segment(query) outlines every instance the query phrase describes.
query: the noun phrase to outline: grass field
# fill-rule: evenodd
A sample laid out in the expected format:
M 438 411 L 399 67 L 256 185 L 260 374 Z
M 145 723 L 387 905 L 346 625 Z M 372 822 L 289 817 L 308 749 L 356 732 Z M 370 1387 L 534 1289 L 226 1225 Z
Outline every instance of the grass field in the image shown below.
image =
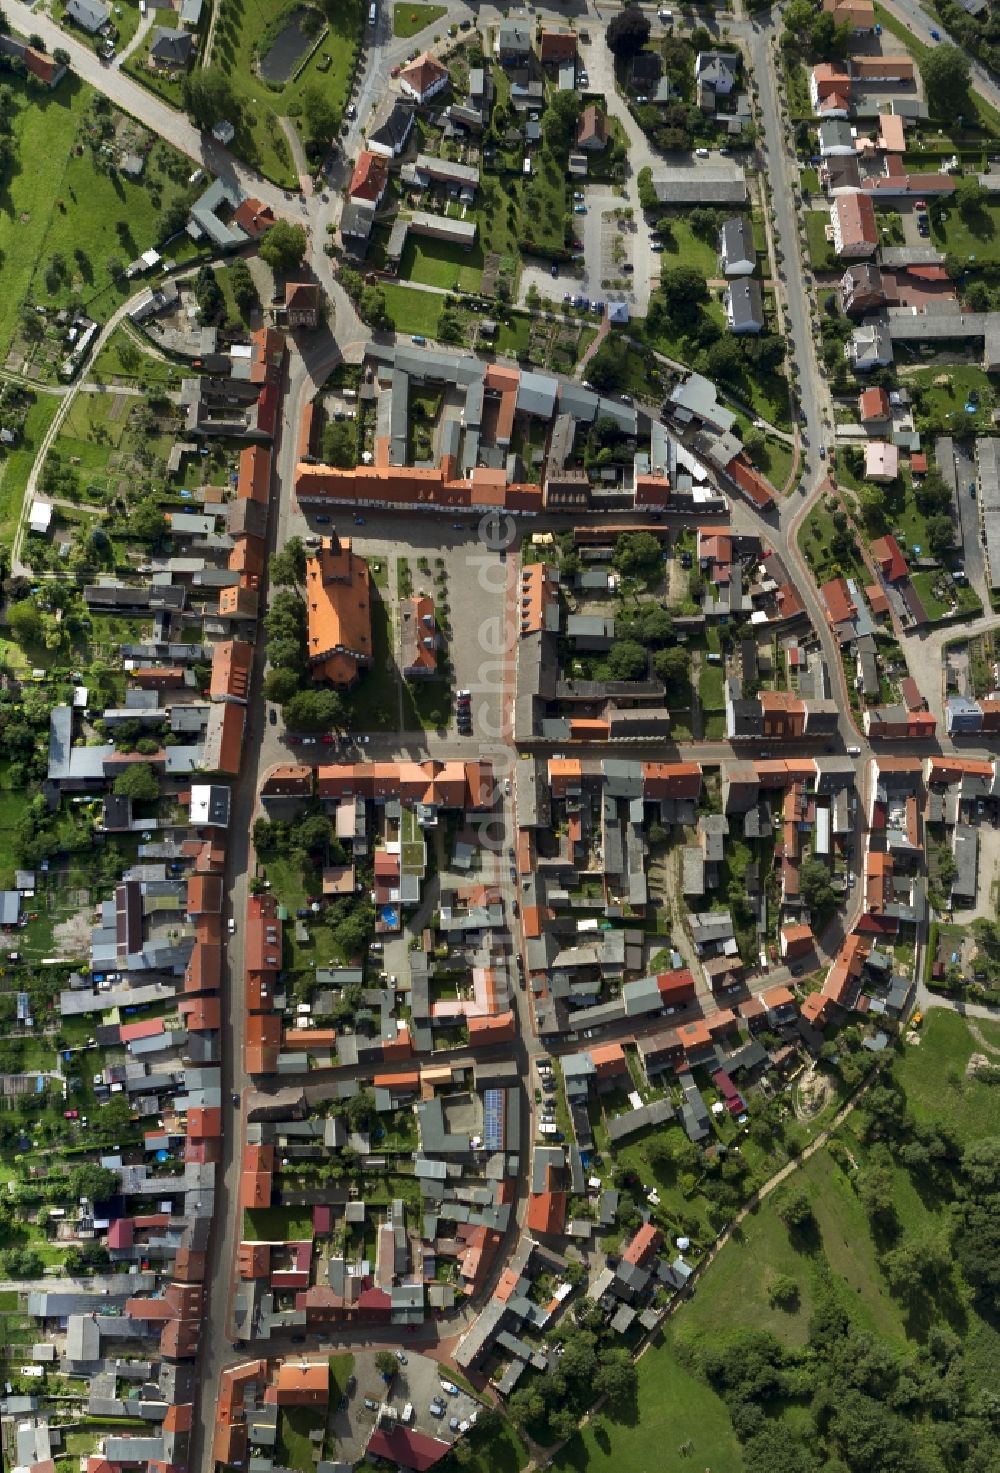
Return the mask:
M 780 492 L 790 475 L 793 462 L 793 449 L 785 442 L 773 437 L 768 437 L 761 449 L 754 451 L 752 458 L 754 463 Z
M 326 1414 L 322 1408 L 286 1406 L 281 1409 L 278 1427 L 278 1445 L 277 1450 L 282 1466 L 295 1470 L 299 1473 L 312 1473 L 315 1467 L 314 1448 L 322 1449 L 322 1440 L 314 1444 L 311 1434 L 325 1432 Z
M 921 1031 L 921 1044 L 904 1051 L 896 1067 L 896 1074 L 906 1093 L 909 1104 L 917 1120 L 947 1119 L 965 1142 L 985 1138 L 997 1131 L 1000 1102 L 996 1089 L 976 1078 L 964 1080 L 964 1069 L 975 1047 L 964 1019 L 947 1009 L 937 1008 L 931 1010 Z
M 312 1217 L 309 1208 L 270 1207 L 266 1208 L 245 1209 L 243 1216 L 243 1237 L 248 1241 L 300 1241 L 312 1237 Z
M 277 119 L 283 115 L 296 120 L 301 116 L 304 93 L 316 88 L 325 100 L 340 113 L 348 97 L 367 11 L 364 0 L 342 0 L 322 11 L 331 26 L 299 74 L 283 85 L 265 83 L 257 72 L 257 49 L 263 39 L 267 44 L 281 27 L 281 17 L 294 8 L 287 0 L 220 0 L 212 62 L 225 71 L 244 107 L 243 126 L 235 141 L 242 155 L 282 186 L 297 186 L 298 180 L 288 143 Z
M 711 1469 L 711 1473 L 742 1473 L 743 1460 L 723 1402 L 713 1391 L 681 1364 L 674 1347 L 674 1331 L 668 1330 L 659 1345 L 645 1354 L 638 1363 L 638 1414 L 634 1420 L 602 1424 L 596 1431 L 590 1426 L 573 1438 L 550 1464 L 556 1473 L 655 1473 L 701 1473 L 701 1469 Z
M 805 212 L 808 252 L 811 267 L 817 271 L 828 271 L 835 268 L 836 262 L 832 246 L 826 239 L 825 231 L 830 222 L 829 211 L 811 210 Z
M 972 219 L 965 221 L 955 207 L 947 210 L 947 221 L 936 221 L 932 226 L 932 237 L 936 245 L 943 251 L 953 252 L 963 259 L 974 258 L 976 264 L 991 263 L 1000 260 L 1000 204 L 990 201 L 981 208 Z
M 159 212 L 178 197 L 187 197 L 187 166 L 178 169 L 179 156 L 163 142 L 156 145 L 141 183 L 133 183 L 117 172 L 110 176 L 99 153 L 90 151 L 90 106 L 96 94 L 70 73 L 55 92 L 26 91 L 25 84 L 11 74 L 3 74 L 15 97 L 14 132 L 19 160 L 7 184 L 0 220 L 0 263 L 3 267 L 4 290 L 0 299 L 0 362 L 6 359 L 24 301 L 58 309 L 74 298 L 94 319 L 104 320 L 134 288 L 129 282 L 120 290 L 106 268 L 112 257 L 124 265 L 160 240 Z M 50 292 L 44 276 L 54 259 L 66 263 L 57 286 Z M 166 177 L 174 169 L 180 181 Z
M 396 36 L 402 38 L 412 37 L 447 14 L 446 6 L 418 3 L 396 3 L 393 8 L 393 31 Z
M 681 265 L 692 267 L 707 279 L 713 279 L 721 276 L 716 243 L 694 233 L 684 213 L 670 214 L 660 217 L 657 230 L 665 248 L 661 256 L 661 269 L 668 270 Z
M 699 695 L 703 707 L 709 709 L 718 709 L 724 707 L 725 702 L 724 695 L 725 678 L 723 665 L 710 664 L 703 657 L 698 681 Z
M 483 252 L 479 240 L 468 250 L 450 242 L 415 236 L 410 234 L 407 239 L 400 265 L 400 279 L 465 292 L 478 292 L 482 280 Z
M 423 292 L 395 283 L 383 282 L 379 285 L 384 292 L 388 311 L 398 332 L 424 335 L 430 337 L 436 336 L 445 298 L 437 293 Z

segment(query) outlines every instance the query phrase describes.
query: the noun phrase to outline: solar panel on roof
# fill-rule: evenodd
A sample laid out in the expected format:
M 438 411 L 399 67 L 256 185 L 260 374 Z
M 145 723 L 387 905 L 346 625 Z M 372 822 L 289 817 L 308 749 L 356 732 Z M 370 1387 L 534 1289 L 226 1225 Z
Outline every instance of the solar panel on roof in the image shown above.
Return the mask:
M 488 1151 L 500 1151 L 504 1149 L 504 1137 L 505 1091 L 498 1089 L 489 1089 L 484 1092 L 484 1125 L 483 1134 L 484 1148 Z

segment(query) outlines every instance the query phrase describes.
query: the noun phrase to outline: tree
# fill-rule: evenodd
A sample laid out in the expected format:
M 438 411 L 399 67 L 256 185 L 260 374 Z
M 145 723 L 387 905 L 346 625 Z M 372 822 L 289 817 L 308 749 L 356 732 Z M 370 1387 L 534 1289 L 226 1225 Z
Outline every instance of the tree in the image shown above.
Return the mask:
M 128 797 L 136 801 L 155 801 L 159 795 L 159 783 L 153 768 L 147 763 L 131 763 L 115 780 L 113 790 L 116 795 Z
M 958 179 L 955 183 L 954 202 L 962 219 L 968 223 L 984 213 L 985 207 L 990 197 L 988 191 L 979 184 L 977 177 L 967 176 Z
M 813 911 L 823 911 L 836 903 L 836 894 L 831 883 L 829 870 L 822 860 L 815 858 L 809 858 L 800 867 L 800 893 L 807 906 Z
M 294 587 L 304 585 L 307 555 L 304 543 L 300 537 L 294 536 L 287 540 L 283 548 L 272 556 L 269 566 L 270 582 L 280 587 Z
M 955 544 L 955 528 L 949 515 L 939 514 L 929 518 L 926 523 L 929 550 L 935 558 L 942 559 L 952 550 Z
M 189 213 L 188 207 L 182 199 L 177 199 L 166 206 L 161 213 L 159 221 L 160 241 L 165 242 L 184 229 Z
M 951 44 L 940 44 L 927 52 L 921 63 L 921 71 L 930 114 L 944 121 L 953 121 L 967 108 L 970 73 L 970 61 L 963 51 Z
M 581 97 L 576 91 L 561 90 L 554 93 L 543 117 L 543 130 L 546 141 L 554 152 L 562 152 L 569 148 L 574 141 L 581 107 Z
M 697 315 L 699 306 L 708 301 L 708 286 L 703 274 L 692 266 L 680 266 L 663 270 L 661 277 L 661 293 L 668 314 L 677 321 L 692 321 Z
M 664 682 L 670 696 L 677 702 L 680 697 L 687 699 L 690 680 L 691 660 L 689 651 L 681 646 L 673 646 L 655 652 L 653 656 L 653 669 L 658 678 Z
M 308 732 L 327 731 L 342 723 L 344 715 L 343 703 L 340 696 L 334 691 L 319 688 L 312 690 L 300 690 L 286 701 L 283 712 L 286 723 L 291 728 Z
M 603 670 L 607 679 L 618 681 L 635 681 L 645 679 L 648 669 L 648 657 L 644 646 L 634 641 L 623 640 L 614 644 L 603 663 Z
M 607 46 L 618 60 L 625 60 L 638 54 L 645 46 L 649 38 L 651 26 L 649 18 L 636 5 L 629 5 L 613 18 L 606 29 L 606 38 Z
M 277 275 L 286 275 L 295 270 L 301 263 L 305 255 L 307 244 L 306 233 L 302 226 L 293 224 L 280 218 L 268 231 L 260 246 L 260 255 Z
M 260 305 L 259 294 L 248 265 L 244 259 L 236 259 L 230 269 L 230 285 L 237 305 L 243 313 L 248 313 Z
M 539 1392 L 532 1387 L 518 1387 L 510 1396 L 507 1403 L 507 1410 L 515 1425 L 524 1428 L 528 1423 L 537 1422 L 544 1416 L 545 1404 Z
M 745 367 L 744 355 L 740 345 L 734 337 L 727 336 L 721 338 L 709 347 L 706 354 L 706 364 L 710 375 L 714 378 L 731 380 L 739 377 L 743 374 Z
M 69 66 L 71 61 L 70 53 L 64 48 L 56 46 L 53 52 L 53 59 L 59 66 Z
M 120 1185 L 118 1173 L 93 1163 L 88 1163 L 77 1167 L 70 1173 L 70 1189 L 72 1194 L 78 1198 L 85 1197 L 91 1202 L 103 1202 L 114 1196 Z
M 183 79 L 183 94 L 185 106 L 199 128 L 210 129 L 218 122 L 225 120 L 238 127 L 241 114 L 241 109 L 234 90 L 227 76 L 219 68 L 212 67 L 192 72 Z
M 615 568 L 620 572 L 627 575 L 655 569 L 661 561 L 661 548 L 659 539 L 653 533 L 643 532 L 621 533 L 617 540 L 612 559 Z
M 785 1196 L 779 1207 L 779 1215 L 788 1228 L 800 1230 L 809 1225 L 813 1220 L 813 1212 L 810 1200 L 806 1192 L 802 1189 L 794 1189 Z
M 25 599 L 9 606 L 7 613 L 8 626 L 20 644 L 37 642 L 41 638 L 42 626 L 41 613 L 33 599 Z
M 344 918 L 336 925 L 334 933 L 338 947 L 348 957 L 356 957 L 363 953 L 369 942 L 374 926 L 374 911 L 370 903 L 355 897 L 352 903 L 352 908 Z
M 146 497 L 130 506 L 128 516 L 128 534 L 140 541 L 150 544 L 156 544 L 165 538 L 168 528 L 164 515 L 163 507 L 152 497 Z
M 302 93 L 302 109 L 308 141 L 320 147 L 327 147 L 336 134 L 340 123 L 340 115 L 337 109 L 329 102 L 321 89 L 315 85 L 309 85 Z
M 799 1288 L 794 1278 L 786 1274 L 779 1274 L 772 1283 L 769 1293 L 769 1299 L 772 1304 L 784 1308 L 792 1308 L 799 1300 Z
M 326 464 L 345 469 L 353 468 L 357 462 L 357 432 L 354 424 L 348 420 L 331 420 L 324 426 L 322 438 L 322 459 Z
M 276 667 L 269 670 L 266 675 L 263 686 L 264 699 L 283 705 L 293 697 L 299 690 L 299 677 L 295 672 L 286 668 Z
M 386 1350 L 379 1350 L 375 1356 L 375 1367 L 386 1380 L 391 1380 L 396 1374 L 398 1367 L 398 1362 L 393 1352 Z
M 621 1406 L 635 1399 L 637 1388 L 637 1368 L 630 1354 L 625 1350 L 616 1348 L 604 1353 L 594 1381 L 594 1388 L 599 1396 L 604 1396 L 615 1406 Z

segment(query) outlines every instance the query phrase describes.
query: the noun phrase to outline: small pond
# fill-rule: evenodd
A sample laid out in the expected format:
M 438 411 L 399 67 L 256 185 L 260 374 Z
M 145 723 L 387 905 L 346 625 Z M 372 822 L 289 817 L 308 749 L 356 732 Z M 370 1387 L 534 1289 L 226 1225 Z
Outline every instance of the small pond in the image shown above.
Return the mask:
M 291 10 L 267 51 L 259 63 L 259 73 L 266 82 L 282 85 L 291 78 L 301 60 L 307 53 L 315 40 L 322 21 L 317 11 L 310 6 L 302 5 Z

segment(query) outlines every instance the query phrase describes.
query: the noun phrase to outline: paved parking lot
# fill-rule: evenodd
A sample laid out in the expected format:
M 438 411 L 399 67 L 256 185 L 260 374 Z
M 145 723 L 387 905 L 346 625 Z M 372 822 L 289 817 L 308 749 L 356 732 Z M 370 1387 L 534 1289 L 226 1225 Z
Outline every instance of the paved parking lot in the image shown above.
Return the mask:
M 463 1392 L 451 1397 L 442 1390 L 441 1382 L 449 1377 L 442 1374 L 436 1361 L 425 1355 L 404 1351 L 406 1363 L 401 1365 L 388 1387 L 375 1365 L 376 1350 L 363 1350 L 355 1353 L 354 1374 L 358 1383 L 345 1411 L 335 1410 L 330 1424 L 337 1441 L 337 1460 L 354 1463 L 361 1460 L 378 1415 L 377 1407 L 384 1402 L 396 1409 L 400 1416 L 408 1403 L 413 1407 L 413 1414 L 408 1426 L 425 1434 L 452 1443 L 459 1434 L 450 1424 L 468 1419 L 478 1409 L 478 1402 Z M 445 1403 L 444 1415 L 436 1418 L 429 1409 L 435 1396 Z M 366 1400 L 377 1404 L 374 1409 L 365 1405 Z

